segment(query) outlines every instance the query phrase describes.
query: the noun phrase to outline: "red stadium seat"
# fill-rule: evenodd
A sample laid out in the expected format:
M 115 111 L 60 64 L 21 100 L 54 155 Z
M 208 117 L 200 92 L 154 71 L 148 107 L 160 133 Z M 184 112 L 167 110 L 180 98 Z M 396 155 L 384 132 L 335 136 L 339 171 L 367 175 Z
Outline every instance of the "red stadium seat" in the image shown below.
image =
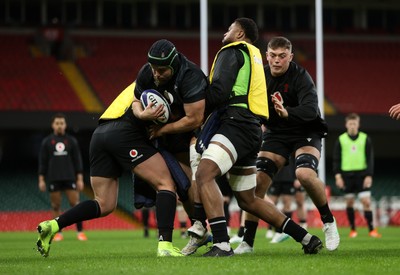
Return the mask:
M 84 111 L 84 108 L 66 79 L 60 72 L 56 60 L 51 57 L 43 57 L 35 58 L 31 56 L 30 49 L 29 36 L 1 35 L 0 52 L 2 56 L 0 60 L 0 88 L 2 99 L 0 102 L 0 110 L 5 111 Z

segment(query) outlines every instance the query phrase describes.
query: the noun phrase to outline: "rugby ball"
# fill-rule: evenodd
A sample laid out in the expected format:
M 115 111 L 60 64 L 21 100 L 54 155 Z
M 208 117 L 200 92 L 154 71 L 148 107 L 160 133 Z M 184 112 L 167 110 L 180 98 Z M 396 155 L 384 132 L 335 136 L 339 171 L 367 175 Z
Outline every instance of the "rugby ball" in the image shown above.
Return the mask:
M 156 121 L 153 122 L 158 123 L 164 124 L 167 123 L 170 117 L 171 110 L 168 102 L 162 94 L 161 94 L 157 91 L 153 89 L 149 89 L 142 92 L 140 99 L 143 107 L 145 108 L 152 102 L 154 103 L 153 108 L 155 108 L 161 104 L 164 105 L 164 113 L 162 116 L 158 117 Z

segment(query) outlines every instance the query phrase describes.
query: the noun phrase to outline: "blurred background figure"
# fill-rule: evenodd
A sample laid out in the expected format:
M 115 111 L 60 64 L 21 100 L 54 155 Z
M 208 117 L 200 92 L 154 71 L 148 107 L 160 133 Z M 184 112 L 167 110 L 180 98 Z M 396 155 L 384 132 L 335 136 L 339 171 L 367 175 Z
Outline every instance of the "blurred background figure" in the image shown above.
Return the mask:
M 307 229 L 308 225 L 307 224 L 307 211 L 305 203 L 306 198 L 306 194 L 305 190 L 301 185 L 301 183 L 297 180 L 299 179 L 295 179 L 293 183 L 296 191 L 295 192 L 296 212 L 299 224 L 304 228 Z
M 187 224 L 188 216 L 181 202 L 179 201 L 177 201 L 177 209 L 176 207 L 177 213 L 177 217 L 179 222 L 180 234 L 181 238 L 185 239 L 186 237 L 187 239 L 188 235 L 186 231 L 187 229 Z
M 147 238 L 149 237 L 149 224 L 150 212 L 150 208 L 144 207 L 143 207 L 141 211 L 142 211 L 142 220 L 144 233 L 144 237 Z
M 277 205 L 280 197 L 283 205 L 282 211 L 287 217 L 292 218 L 292 204 L 295 200 L 296 189 L 293 183 L 296 181 L 294 165 L 292 156 L 288 165 L 283 167 L 277 174 L 274 178 L 272 183 L 268 191 L 268 199 L 273 201 L 275 205 Z M 288 239 L 290 236 L 284 233 L 274 232 L 273 228 L 270 224 L 265 237 L 273 239 L 269 243 L 277 243 L 282 242 Z
M 45 138 L 42 142 L 39 155 L 39 167 L 38 186 L 40 191 L 44 192 L 47 190 L 50 194 L 51 207 L 53 212 L 53 218 L 57 217 L 61 214 L 62 196 L 62 192 L 64 192 L 71 208 L 79 203 L 79 192 L 83 190 L 84 186 L 83 175 L 83 167 L 80 149 L 76 138 L 66 133 L 67 124 L 65 114 L 58 113 L 53 116 L 51 125 L 53 132 Z M 77 228 L 77 238 L 81 241 L 86 241 L 87 237 L 83 231 L 82 221 L 76 224 Z M 54 241 L 59 241 L 63 240 L 63 234 L 60 232 L 54 236 Z
M 72 52 L 73 44 L 65 27 L 60 22 L 59 18 L 56 17 L 52 18 L 50 23 L 46 25 L 39 29 L 35 37 L 35 42 L 38 48 L 44 55 L 48 56 L 52 56 L 59 60 L 66 60 L 72 58 Z
M 188 216 L 181 202 L 177 200 L 177 206 L 176 211 L 177 217 L 179 224 L 180 234 L 181 238 L 187 238 L 187 231 L 186 233 Z M 142 217 L 143 231 L 143 236 L 147 239 L 150 235 L 150 230 L 152 226 L 150 222 L 150 219 L 151 211 L 156 211 L 155 207 L 142 207 L 141 210 Z M 156 219 L 153 220 L 156 222 Z
M 359 131 L 360 123 L 360 116 L 355 113 L 351 113 L 345 117 L 345 126 L 347 131 L 339 136 L 335 144 L 333 156 L 333 169 L 335 176 L 336 186 L 343 191 L 346 202 L 346 211 L 351 230 L 349 234 L 349 238 L 355 238 L 358 234 L 356 230 L 354 205 L 356 196 L 361 200 L 364 212 L 364 216 L 367 222 L 370 237 L 377 238 L 382 237 L 374 227 L 373 220 L 373 215 L 371 207 L 371 189 L 373 180 L 374 164 L 374 153 L 371 140 L 366 133 Z

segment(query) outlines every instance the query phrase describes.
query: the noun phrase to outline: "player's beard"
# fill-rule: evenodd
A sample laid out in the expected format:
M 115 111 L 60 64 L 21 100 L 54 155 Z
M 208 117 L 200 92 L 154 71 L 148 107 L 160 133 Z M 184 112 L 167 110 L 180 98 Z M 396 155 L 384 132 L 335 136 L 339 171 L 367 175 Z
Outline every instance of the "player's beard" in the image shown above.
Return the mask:
M 157 87 L 165 85 L 171 80 L 172 76 L 170 77 L 164 77 L 154 78 L 154 82 Z

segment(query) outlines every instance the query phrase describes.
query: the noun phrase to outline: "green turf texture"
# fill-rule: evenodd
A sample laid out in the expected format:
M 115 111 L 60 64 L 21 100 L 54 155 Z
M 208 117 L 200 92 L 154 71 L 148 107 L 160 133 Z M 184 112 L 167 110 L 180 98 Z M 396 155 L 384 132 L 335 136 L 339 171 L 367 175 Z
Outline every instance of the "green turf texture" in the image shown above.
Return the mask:
M 380 240 L 368 237 L 366 228 L 360 228 L 358 237 L 353 239 L 347 238 L 349 228 L 340 228 L 342 242 L 338 250 L 334 252 L 330 252 L 324 249 L 318 255 L 304 255 L 300 245 L 291 239 L 279 244 L 270 244 L 269 240 L 265 239 L 265 228 L 259 229 L 255 245 L 255 254 L 237 255 L 227 258 L 202 258 L 201 255 L 207 250 L 203 246 L 197 253 L 188 257 L 170 258 L 156 258 L 157 243 L 156 230 L 150 231 L 150 238 L 143 238 L 142 230 L 130 231 L 86 231 L 89 241 L 81 242 L 76 239 L 76 232 L 69 230 L 64 232 L 64 240 L 60 242 L 53 242 L 49 258 L 43 258 L 36 250 L 35 242 L 37 237 L 37 232 L 0 232 L 0 274 L 90 274 L 94 275 L 103 274 L 252 274 L 375 274 L 400 274 L 400 227 L 387 227 L 379 230 L 383 236 Z M 181 239 L 177 230 L 174 236 L 174 245 L 181 248 L 187 243 L 187 239 Z M 323 232 L 319 229 L 310 229 L 310 232 L 317 235 L 323 239 Z

